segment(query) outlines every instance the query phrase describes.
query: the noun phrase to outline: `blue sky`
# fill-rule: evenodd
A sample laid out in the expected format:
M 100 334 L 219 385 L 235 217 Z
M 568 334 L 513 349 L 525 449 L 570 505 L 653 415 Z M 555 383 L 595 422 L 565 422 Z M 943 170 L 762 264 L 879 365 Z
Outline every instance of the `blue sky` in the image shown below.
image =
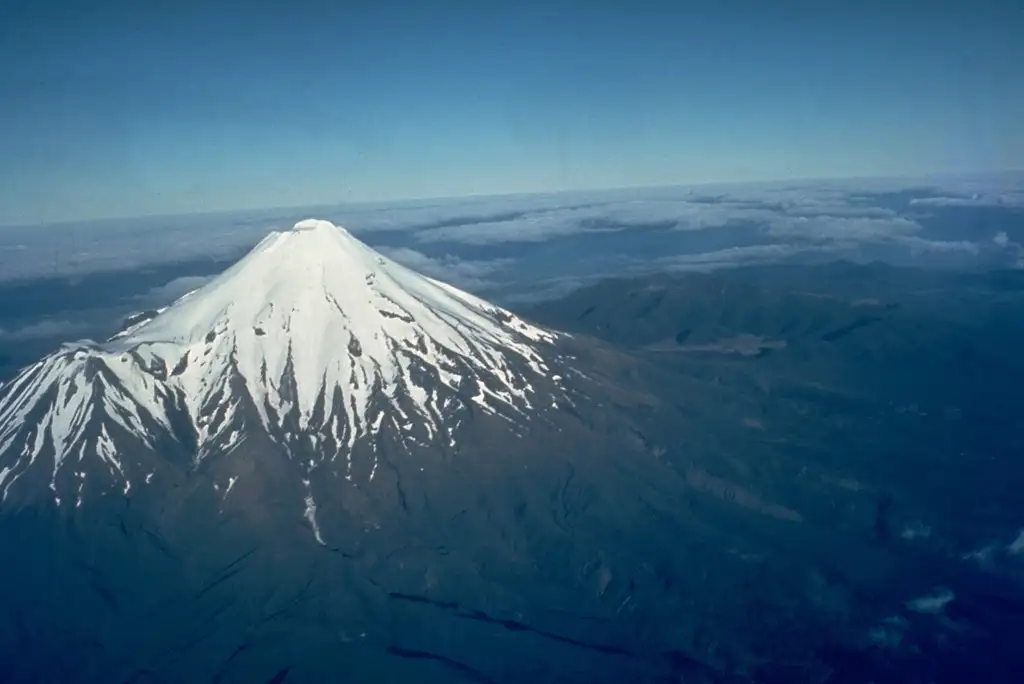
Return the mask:
M 0 224 L 30 224 L 64 220 L 402 198 L 726 181 L 996 170 L 1024 167 L 1024 41 L 1024 15 L 1014 2 L 605 2 L 271 2 L 247 3 L 6 0 L 0 7 Z

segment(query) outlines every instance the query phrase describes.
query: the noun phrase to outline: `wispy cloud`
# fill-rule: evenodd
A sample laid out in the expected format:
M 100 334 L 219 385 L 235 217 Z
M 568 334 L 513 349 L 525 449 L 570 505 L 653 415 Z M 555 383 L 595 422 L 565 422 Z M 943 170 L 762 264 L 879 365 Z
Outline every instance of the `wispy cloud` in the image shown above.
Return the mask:
M 9 342 L 15 342 L 51 338 L 66 337 L 81 332 L 86 328 L 85 324 L 64 320 L 45 319 L 41 321 L 10 329 L 0 328 L 0 341 Z
M 929 192 L 927 196 L 916 197 L 910 200 L 910 206 L 981 208 L 987 207 L 1024 209 L 1024 170 L 1000 173 L 959 176 L 949 176 L 932 180 L 927 185 Z
M 990 195 L 977 193 L 970 196 L 941 196 L 921 198 L 916 198 L 910 201 L 911 206 L 944 207 L 1024 207 L 1024 194 L 1010 193 L 999 195 Z
M 965 240 L 930 240 L 917 236 L 900 236 L 894 241 L 909 248 L 912 254 L 943 253 L 957 253 L 973 255 L 980 254 L 981 248 L 978 243 Z
M 158 287 L 152 288 L 142 297 L 156 305 L 169 304 L 184 295 L 201 287 L 211 280 L 212 276 L 184 276 L 174 279 Z
M 776 244 L 741 246 L 692 254 L 682 254 L 667 256 L 648 264 L 641 265 L 642 270 L 678 270 L 710 270 L 725 266 L 733 266 L 770 261 L 777 261 L 801 253 L 826 253 L 838 251 L 839 247 L 826 245 L 808 246 L 781 243 Z
M 880 218 L 816 215 L 814 216 L 773 216 L 768 221 L 767 234 L 779 237 L 798 238 L 817 241 L 843 242 L 847 241 L 860 242 L 871 240 L 887 240 L 920 232 L 922 228 L 917 222 L 901 217 Z
M 491 284 L 486 277 L 509 267 L 515 261 L 511 259 L 474 260 L 463 260 L 449 254 L 439 258 L 432 258 L 417 250 L 405 247 L 399 248 L 382 248 L 380 251 L 395 261 L 426 275 L 457 285 L 479 289 L 485 289 Z
M 1013 208 L 1014 197 L 1024 197 L 1024 176 L 1006 178 L 897 180 L 887 179 L 634 189 L 531 196 L 481 197 L 385 204 L 344 205 L 203 216 L 158 218 L 0 231 L 0 281 L 38 276 L 71 276 L 201 260 L 209 263 L 210 273 L 221 269 L 222 261 L 236 258 L 271 230 L 280 230 L 309 215 L 322 216 L 345 226 L 370 245 L 427 274 L 471 288 L 487 288 L 497 280 L 547 282 L 556 277 L 575 279 L 651 267 L 706 268 L 807 257 L 891 259 L 903 263 L 954 265 L 972 259 L 981 264 L 1024 263 L 1024 214 Z M 1001 223 L 995 238 L 978 235 L 962 214 L 973 201 L 990 220 L 995 210 Z M 187 280 L 169 282 L 145 295 L 156 301 L 168 301 L 195 285 Z
M 891 209 L 845 203 L 834 192 L 823 198 L 794 196 L 791 190 L 777 196 L 761 191 L 749 196 L 734 191 L 731 195 L 703 196 L 681 191 L 674 197 L 665 197 L 666 191 L 644 193 L 637 190 L 635 197 L 592 204 L 521 213 L 512 217 L 473 223 L 464 221 L 412 231 L 412 236 L 421 243 L 446 242 L 476 245 L 541 242 L 557 238 L 601 232 L 648 230 L 695 231 L 741 224 L 761 225 L 772 235 L 804 237 L 808 239 L 871 236 L 919 231 L 921 227 L 909 219 L 900 217 Z
M 574 220 L 572 210 L 566 210 L 526 216 L 514 220 L 494 221 L 473 224 L 463 223 L 419 230 L 411 234 L 419 242 L 448 242 L 472 245 L 482 245 L 506 243 L 543 242 L 557 237 L 578 234 L 586 230 L 578 218 Z
M 1005 540 L 993 541 L 977 549 L 963 555 L 963 559 L 975 562 L 985 569 L 992 571 L 1004 570 L 1019 562 L 1020 557 L 1024 557 L 1024 529 L 1020 529 L 1012 540 L 1007 543 Z

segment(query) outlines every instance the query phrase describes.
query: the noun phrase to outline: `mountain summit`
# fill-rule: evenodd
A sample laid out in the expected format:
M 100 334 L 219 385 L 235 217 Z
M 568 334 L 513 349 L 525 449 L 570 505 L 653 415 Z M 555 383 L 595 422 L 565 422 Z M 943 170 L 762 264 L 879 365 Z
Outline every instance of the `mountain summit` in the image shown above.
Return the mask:
M 344 229 L 324 220 L 300 220 L 291 230 L 271 233 L 226 272 L 152 317 L 135 323 L 103 344 L 71 344 L 26 369 L 0 390 L 0 491 L 5 501 L 30 479 L 46 477 L 55 503 L 82 505 L 84 498 L 117 487 L 125 491 L 149 483 L 163 461 L 156 452 L 184 450 L 196 464 L 213 454 L 227 453 L 258 431 L 311 468 L 342 458 L 346 478 L 374 476 L 378 462 L 372 453 L 365 464 L 352 461 L 357 443 L 365 440 L 373 453 L 381 431 L 389 431 L 405 444 L 428 443 L 441 438 L 452 447 L 461 411 L 479 411 L 515 422 L 564 400 L 562 376 L 555 372 L 557 334 L 532 326 L 514 315 L 462 291 L 412 271 L 367 247 Z M 126 460 L 124 452 L 136 452 L 134 461 Z

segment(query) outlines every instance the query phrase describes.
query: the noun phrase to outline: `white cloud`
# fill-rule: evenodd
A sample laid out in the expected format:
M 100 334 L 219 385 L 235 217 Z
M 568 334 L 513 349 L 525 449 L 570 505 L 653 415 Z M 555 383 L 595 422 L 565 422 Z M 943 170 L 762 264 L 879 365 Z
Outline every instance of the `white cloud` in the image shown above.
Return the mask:
M 549 240 L 634 231 L 665 232 L 666 250 L 675 250 L 672 234 L 728 228 L 732 236 L 760 231 L 760 239 L 730 244 L 706 235 L 678 236 L 678 251 L 705 248 L 746 247 L 749 242 L 814 243 L 825 249 L 855 249 L 863 245 L 902 246 L 923 257 L 944 252 L 973 253 L 968 243 L 977 237 L 965 233 L 933 239 L 927 231 L 929 216 L 908 209 L 908 202 L 939 216 L 943 206 L 968 203 L 1008 207 L 1024 206 L 1024 175 L 1002 178 L 888 179 L 722 185 L 453 199 L 243 212 L 230 214 L 125 220 L 0 230 L 0 281 L 46 275 L 77 276 L 92 272 L 122 270 L 186 260 L 232 260 L 272 230 L 287 228 L 300 218 L 317 214 L 345 226 L 373 246 L 412 249 L 445 243 L 452 256 L 421 262 L 435 274 L 454 273 L 466 278 L 484 278 L 468 270 L 487 266 L 453 266 L 467 249 L 479 258 L 479 251 L 515 245 L 519 256 Z M 1014 244 L 1008 236 L 987 245 L 990 256 L 995 247 L 1011 248 Z M 621 241 L 625 257 L 630 246 Z M 154 297 L 173 298 L 169 292 Z
M 784 208 L 785 213 L 792 215 L 810 217 L 824 216 L 837 217 L 859 217 L 880 219 L 897 217 L 899 215 L 894 210 L 880 207 L 836 204 L 830 203 L 824 203 L 820 205 L 813 204 Z
M 542 242 L 561 236 L 577 234 L 585 230 L 577 220 L 573 220 L 573 210 L 567 210 L 545 215 L 530 216 L 513 220 L 445 226 L 418 231 L 414 233 L 414 238 L 420 242 L 454 242 L 469 245 L 481 245 L 516 242 Z
M 157 304 L 169 304 L 184 295 L 204 285 L 211 280 L 213 276 L 183 276 L 170 281 L 162 286 L 156 287 L 148 291 L 144 297 L 152 301 Z
M 664 269 L 669 270 L 708 270 L 721 267 L 773 261 L 803 253 L 825 253 L 838 250 L 838 246 L 806 246 L 780 243 L 733 247 L 700 253 L 672 255 L 641 265 L 644 271 Z
M 925 239 L 918 236 L 900 236 L 895 240 L 900 244 L 905 245 L 910 249 L 912 254 L 939 253 L 964 253 L 974 255 L 979 254 L 981 250 L 978 244 L 970 241 L 953 241 L 931 240 Z
M 382 248 L 380 251 L 395 261 L 426 275 L 458 285 L 480 289 L 486 288 L 490 284 L 486 277 L 510 266 L 515 261 L 510 259 L 476 260 L 462 260 L 452 255 L 446 255 L 441 258 L 432 258 L 419 251 L 409 248 Z
M 832 238 L 832 233 L 885 234 L 920 230 L 920 226 L 910 220 L 898 217 L 892 210 L 878 207 L 844 204 L 839 197 L 814 198 L 789 195 L 778 196 L 762 192 L 749 196 L 736 191 L 727 196 L 701 196 L 679 189 L 676 196 L 668 196 L 667 191 L 636 191 L 633 197 L 619 195 L 616 201 L 564 207 L 551 207 L 502 220 L 485 220 L 430 227 L 412 232 L 415 239 L 423 243 L 440 241 L 474 245 L 541 242 L 555 238 L 581 234 L 642 229 L 702 230 L 740 224 L 768 226 L 773 235 Z
M 969 196 L 940 196 L 911 199 L 910 204 L 914 206 L 943 207 L 1020 207 L 1024 206 L 1024 193 L 986 194 L 976 193 Z
M 917 222 L 904 218 L 882 218 L 822 216 L 802 217 L 773 217 L 769 222 L 768 233 L 772 236 L 808 239 L 823 241 L 851 241 L 860 242 L 872 240 L 887 240 L 920 232 L 922 228 Z

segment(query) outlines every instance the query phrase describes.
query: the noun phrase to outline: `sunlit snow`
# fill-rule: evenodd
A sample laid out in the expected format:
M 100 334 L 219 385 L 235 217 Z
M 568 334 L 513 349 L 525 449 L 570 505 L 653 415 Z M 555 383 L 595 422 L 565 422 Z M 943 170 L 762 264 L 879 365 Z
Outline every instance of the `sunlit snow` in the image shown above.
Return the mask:
M 292 230 L 271 233 L 235 265 L 199 289 L 103 344 L 84 343 L 60 350 L 26 369 L 0 390 L 0 486 L 3 494 L 44 453 L 53 483 L 67 460 L 96 455 L 127 494 L 131 485 L 110 431 L 126 432 L 151 449 L 172 431 L 173 416 L 184 407 L 194 431 L 197 461 L 214 452 L 223 453 L 241 442 L 243 406 L 251 406 L 269 435 L 280 430 L 287 413 L 294 408 L 299 430 L 317 435 L 310 442 L 329 459 L 346 452 L 346 477 L 351 478 L 350 456 L 357 439 L 378 434 L 386 413 L 430 439 L 443 432 L 442 417 L 452 398 L 438 394 L 439 387 L 465 393 L 488 414 L 529 411 L 536 379 L 551 373 L 546 362 L 556 335 L 453 287 L 418 274 L 370 249 L 344 230 L 326 221 L 312 219 L 298 222 Z

